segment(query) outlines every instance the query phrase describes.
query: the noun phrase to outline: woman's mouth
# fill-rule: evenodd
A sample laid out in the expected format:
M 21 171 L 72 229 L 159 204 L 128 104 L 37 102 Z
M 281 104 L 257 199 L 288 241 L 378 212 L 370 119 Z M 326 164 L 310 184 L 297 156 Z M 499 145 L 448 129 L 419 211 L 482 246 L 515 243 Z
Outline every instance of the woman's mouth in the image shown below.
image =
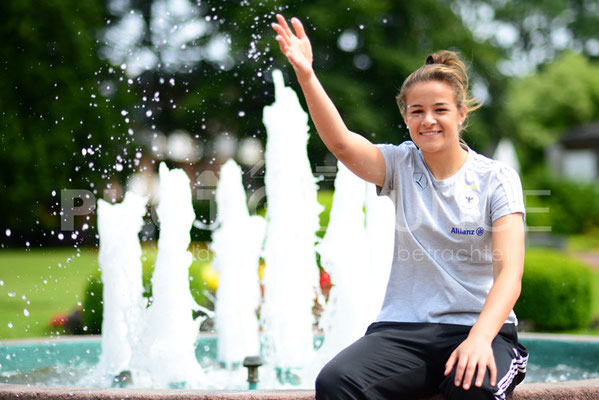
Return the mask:
M 432 136 L 437 135 L 441 133 L 441 131 L 430 131 L 426 132 L 421 132 L 420 134 L 423 136 Z

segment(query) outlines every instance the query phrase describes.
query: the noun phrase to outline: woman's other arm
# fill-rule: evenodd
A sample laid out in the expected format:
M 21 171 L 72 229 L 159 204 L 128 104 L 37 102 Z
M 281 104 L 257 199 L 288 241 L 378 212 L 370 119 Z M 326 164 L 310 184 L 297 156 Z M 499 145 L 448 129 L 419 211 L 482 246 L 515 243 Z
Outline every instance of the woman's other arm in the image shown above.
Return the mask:
M 462 385 L 466 391 L 470 386 L 473 377 L 476 376 L 475 385 L 481 387 L 486 370 L 489 369 L 491 386 L 496 384 L 497 372 L 491 344 L 508 317 L 520 294 L 525 252 L 524 247 L 525 240 L 523 219 L 521 213 L 512 213 L 497 219 L 492 225 L 492 253 L 494 276 L 494 281 L 477 322 L 473 326 L 468 337 L 451 355 L 446 364 L 445 376 L 449 374 L 456 364 L 456 387 Z
M 281 50 L 293 67 L 306 100 L 311 118 L 314 123 L 322 141 L 333 155 L 358 176 L 379 186 L 383 186 L 385 175 L 385 164 L 383 156 L 379 149 L 364 137 L 348 130 L 338 111 L 314 73 L 312 66 L 312 51 L 310 42 L 299 19 L 293 17 L 291 22 L 295 31 L 295 35 L 282 15 L 277 15 L 278 23 L 273 23 L 273 28 L 277 33 L 277 40 Z

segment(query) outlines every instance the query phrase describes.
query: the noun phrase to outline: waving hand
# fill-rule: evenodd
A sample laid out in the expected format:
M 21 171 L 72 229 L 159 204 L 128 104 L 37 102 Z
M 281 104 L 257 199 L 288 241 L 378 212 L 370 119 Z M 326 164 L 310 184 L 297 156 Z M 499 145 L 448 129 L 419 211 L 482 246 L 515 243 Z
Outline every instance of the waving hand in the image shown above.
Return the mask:
M 273 23 L 272 27 L 277 33 L 276 39 L 278 42 L 281 50 L 293 67 L 299 81 L 310 79 L 313 73 L 312 64 L 313 58 L 311 45 L 309 40 L 299 19 L 295 18 L 290 19 L 295 33 L 293 32 L 282 15 L 277 14 L 278 23 Z

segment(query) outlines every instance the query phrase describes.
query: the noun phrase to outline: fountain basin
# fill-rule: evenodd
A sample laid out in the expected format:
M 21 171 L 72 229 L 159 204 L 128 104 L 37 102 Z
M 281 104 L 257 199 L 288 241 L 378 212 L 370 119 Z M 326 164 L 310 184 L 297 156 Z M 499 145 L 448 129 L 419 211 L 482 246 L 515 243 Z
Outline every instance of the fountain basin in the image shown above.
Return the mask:
M 92 365 L 98 360 L 100 352 L 100 338 L 96 337 L 83 337 L 0 342 L 0 376 L 5 383 L 0 383 L 0 398 L 5 399 L 91 399 L 142 399 L 165 398 L 192 399 L 314 399 L 314 390 L 259 390 L 255 391 L 237 390 L 142 389 L 100 388 L 77 387 L 67 379 L 65 384 L 71 386 L 56 386 L 58 383 L 48 383 L 53 386 L 38 386 L 35 381 L 15 384 L 8 379 L 12 371 L 24 371 L 42 370 L 57 364 L 72 366 L 83 365 Z M 530 349 L 531 355 L 527 380 L 516 389 L 513 399 L 599 399 L 599 338 L 569 335 L 521 334 L 521 341 Z M 215 335 L 202 335 L 195 353 L 199 360 L 215 359 L 217 342 Z M 544 378 L 555 382 L 533 382 L 541 379 L 540 374 L 545 374 Z M 436 400 L 441 397 L 432 397 Z
M 0 384 L 0 398 L 8 400 L 30 400 L 42 398 L 46 400 L 79 399 L 118 400 L 124 399 L 133 400 L 164 399 L 195 400 L 314 400 L 314 390 L 272 390 L 238 391 L 179 390 L 146 390 L 124 389 L 103 389 L 70 387 L 26 386 L 20 385 Z M 590 380 L 549 383 L 525 383 L 518 386 L 510 400 L 547 400 L 558 399 L 562 400 L 583 399 L 599 399 L 599 379 L 590 379 Z M 441 396 L 435 396 L 424 400 L 441 400 Z

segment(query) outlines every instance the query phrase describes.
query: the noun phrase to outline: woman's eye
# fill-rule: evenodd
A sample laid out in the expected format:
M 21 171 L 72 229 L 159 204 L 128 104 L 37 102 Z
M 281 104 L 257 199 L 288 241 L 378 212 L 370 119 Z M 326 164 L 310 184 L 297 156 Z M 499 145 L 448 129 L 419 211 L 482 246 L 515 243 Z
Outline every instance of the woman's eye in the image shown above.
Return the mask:
M 437 109 L 437 112 L 444 112 L 448 111 L 448 110 L 444 108 L 439 108 L 441 109 Z
M 413 114 L 418 114 L 422 113 L 422 110 L 414 110 L 410 113 Z

